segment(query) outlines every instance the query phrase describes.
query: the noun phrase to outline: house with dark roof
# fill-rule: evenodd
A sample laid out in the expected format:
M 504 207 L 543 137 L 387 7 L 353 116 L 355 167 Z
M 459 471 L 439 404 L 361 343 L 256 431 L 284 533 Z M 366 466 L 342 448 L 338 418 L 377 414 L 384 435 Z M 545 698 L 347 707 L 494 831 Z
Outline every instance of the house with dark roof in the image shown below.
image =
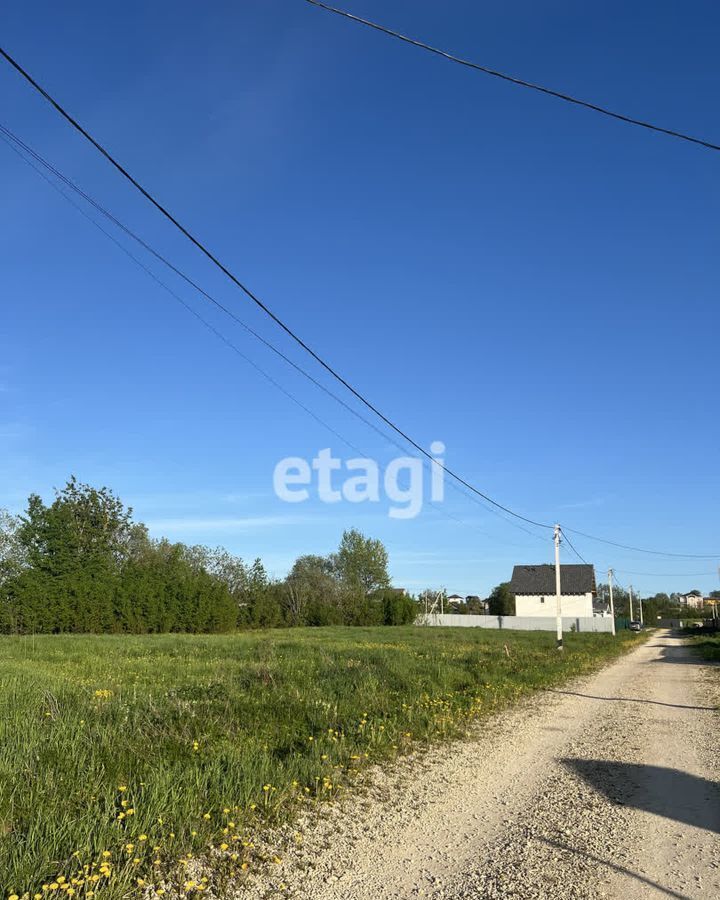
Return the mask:
M 539 565 L 515 565 L 509 589 L 515 596 L 516 616 L 556 616 L 556 593 L 555 566 L 550 564 Z M 560 566 L 562 615 L 576 617 L 593 615 L 593 600 L 596 594 L 596 583 L 593 565 L 569 564 Z

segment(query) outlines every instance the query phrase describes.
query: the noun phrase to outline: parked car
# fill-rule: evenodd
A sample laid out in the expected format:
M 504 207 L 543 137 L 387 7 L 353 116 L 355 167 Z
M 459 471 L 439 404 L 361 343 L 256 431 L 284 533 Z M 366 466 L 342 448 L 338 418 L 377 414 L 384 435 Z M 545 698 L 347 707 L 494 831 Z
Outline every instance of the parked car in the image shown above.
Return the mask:
M 629 624 L 629 630 L 637 632 L 641 631 L 642 627 L 641 622 L 633 620 Z

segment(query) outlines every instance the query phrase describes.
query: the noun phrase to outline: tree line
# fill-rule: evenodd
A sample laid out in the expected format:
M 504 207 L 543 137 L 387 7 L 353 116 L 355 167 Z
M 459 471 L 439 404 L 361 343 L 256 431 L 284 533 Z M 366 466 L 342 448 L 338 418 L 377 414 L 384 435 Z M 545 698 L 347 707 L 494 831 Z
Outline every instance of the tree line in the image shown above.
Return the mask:
M 327 556 L 300 556 L 285 579 L 270 579 L 260 559 L 248 563 L 224 549 L 193 546 L 152 538 L 143 524 L 133 521 L 132 513 L 110 489 L 93 487 L 71 478 L 48 505 L 36 494 L 29 496 L 26 511 L 18 517 L 0 510 L 0 633 L 96 632 L 101 633 L 220 632 L 241 628 L 311 625 L 392 625 L 413 622 L 416 612 L 415 601 L 390 586 L 387 552 L 383 544 L 352 529 L 344 533 L 337 551 Z

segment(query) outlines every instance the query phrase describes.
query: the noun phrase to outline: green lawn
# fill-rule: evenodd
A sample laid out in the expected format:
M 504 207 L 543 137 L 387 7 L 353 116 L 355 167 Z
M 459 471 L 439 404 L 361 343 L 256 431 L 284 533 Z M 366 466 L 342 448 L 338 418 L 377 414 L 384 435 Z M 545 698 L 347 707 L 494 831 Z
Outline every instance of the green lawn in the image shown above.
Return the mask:
M 219 636 L 70 636 L 0 637 L 0 882 L 7 895 L 136 896 L 168 879 L 189 881 L 192 895 L 261 864 L 251 838 L 274 820 L 291 818 L 301 805 L 348 791 L 364 766 L 402 753 L 418 742 L 443 740 L 461 734 L 470 719 L 486 715 L 529 692 L 592 669 L 643 638 L 624 632 L 614 639 L 607 635 L 567 635 L 564 656 L 554 650 L 554 634 L 406 627 L 279 630 Z M 198 858 L 213 860 L 207 883 L 176 873 L 192 870 Z

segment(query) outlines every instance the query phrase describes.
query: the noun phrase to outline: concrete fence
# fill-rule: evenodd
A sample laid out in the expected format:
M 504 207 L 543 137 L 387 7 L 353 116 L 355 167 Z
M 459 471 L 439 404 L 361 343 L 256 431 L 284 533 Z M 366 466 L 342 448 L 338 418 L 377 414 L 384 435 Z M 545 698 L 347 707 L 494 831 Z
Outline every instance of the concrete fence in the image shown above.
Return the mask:
M 556 617 L 506 616 L 432 613 L 420 615 L 414 624 L 429 626 L 476 627 L 501 630 L 556 631 Z M 563 632 L 612 632 L 612 621 L 610 617 L 563 617 Z

